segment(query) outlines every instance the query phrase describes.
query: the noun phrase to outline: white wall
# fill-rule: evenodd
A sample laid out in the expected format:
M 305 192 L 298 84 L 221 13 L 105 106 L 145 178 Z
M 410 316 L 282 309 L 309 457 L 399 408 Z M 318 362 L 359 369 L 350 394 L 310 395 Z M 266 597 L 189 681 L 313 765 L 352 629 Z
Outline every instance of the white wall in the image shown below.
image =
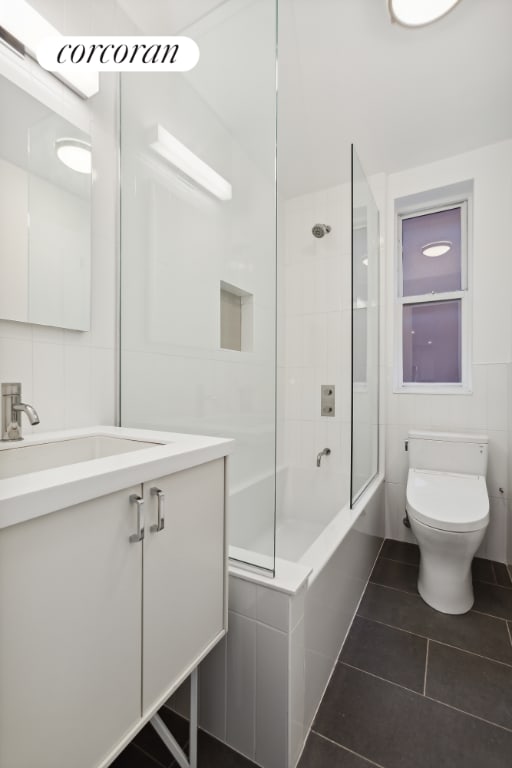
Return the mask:
M 408 430 L 412 428 L 483 432 L 489 435 L 488 486 L 491 510 L 491 522 L 479 555 L 506 562 L 507 527 L 511 528 L 507 513 L 512 477 L 508 471 L 510 431 L 508 418 L 510 385 L 508 379 L 511 356 L 510 292 L 512 283 L 512 262 L 510 258 L 510 212 L 512 208 L 512 141 L 507 141 L 438 162 L 390 175 L 388 181 L 386 272 L 382 276 L 386 281 L 387 325 L 386 378 L 387 384 L 386 497 L 387 537 L 412 541 L 412 535 L 401 523 L 404 514 L 407 461 L 404 445 Z M 468 180 L 474 180 L 473 245 L 473 264 L 470 277 L 473 294 L 472 340 L 472 368 L 473 392 L 467 395 L 445 395 L 397 394 L 393 392 L 394 276 L 394 200 L 398 198 Z
M 94 176 L 92 199 L 92 263 L 91 286 L 92 300 L 91 329 L 88 333 L 0 320 L 0 382 L 21 381 L 24 401 L 34 405 L 40 417 L 40 425 L 32 428 L 24 419 L 24 433 L 37 432 L 94 424 L 114 424 L 116 408 L 116 368 L 115 355 L 117 311 L 116 303 L 117 149 L 116 120 L 116 81 L 112 75 L 102 78 L 100 93 L 89 102 L 91 111 Z

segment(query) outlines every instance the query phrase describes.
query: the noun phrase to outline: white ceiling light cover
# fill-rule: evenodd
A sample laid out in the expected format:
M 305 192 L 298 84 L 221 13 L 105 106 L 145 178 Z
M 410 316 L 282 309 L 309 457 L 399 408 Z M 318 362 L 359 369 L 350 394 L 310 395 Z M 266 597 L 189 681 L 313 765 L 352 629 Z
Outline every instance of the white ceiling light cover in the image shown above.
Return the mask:
M 87 142 L 71 138 L 62 138 L 56 140 L 55 147 L 57 155 L 60 161 L 68 167 L 77 172 L 85 174 L 90 174 L 92 170 L 92 160 L 91 145 Z
M 461 0 L 388 0 L 388 6 L 391 19 L 406 27 L 420 27 L 432 23 L 445 15 L 458 4 Z
M 422 255 L 429 257 L 437 257 L 441 256 L 445 254 L 451 249 L 452 243 L 451 241 L 438 241 L 436 242 L 429 243 L 422 247 Z

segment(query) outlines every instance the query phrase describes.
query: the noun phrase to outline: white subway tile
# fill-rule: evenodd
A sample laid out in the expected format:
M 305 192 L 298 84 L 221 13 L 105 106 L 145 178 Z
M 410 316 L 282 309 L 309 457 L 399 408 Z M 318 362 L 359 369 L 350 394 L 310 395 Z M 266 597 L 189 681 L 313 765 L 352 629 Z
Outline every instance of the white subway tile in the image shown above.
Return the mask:
M 264 586 L 257 586 L 256 616 L 257 620 L 269 626 L 287 633 L 289 627 L 290 597 L 286 594 L 278 591 L 272 588 L 268 588 Z
M 256 631 L 257 623 L 235 613 L 229 612 L 229 629 L 227 641 L 227 721 L 226 725 L 227 743 L 250 759 L 254 759 L 255 749 L 255 714 L 256 692 Z
M 36 429 L 43 432 L 65 428 L 65 409 L 63 403 L 65 397 L 64 356 L 64 347 L 60 344 L 34 342 L 33 347 L 33 404 L 37 411 L 40 419 L 40 424 Z
M 257 602 L 257 588 L 255 583 L 233 576 L 229 576 L 229 610 L 237 613 L 248 618 L 255 619 L 257 614 L 256 608 Z
M 282 768 L 287 765 L 288 737 L 288 635 L 284 633 L 261 624 L 257 624 L 256 697 L 256 741 L 255 762 L 267 768 Z
M 508 415 L 508 366 L 505 364 L 495 364 L 486 366 L 487 372 L 487 425 L 489 430 L 503 430 L 507 429 Z

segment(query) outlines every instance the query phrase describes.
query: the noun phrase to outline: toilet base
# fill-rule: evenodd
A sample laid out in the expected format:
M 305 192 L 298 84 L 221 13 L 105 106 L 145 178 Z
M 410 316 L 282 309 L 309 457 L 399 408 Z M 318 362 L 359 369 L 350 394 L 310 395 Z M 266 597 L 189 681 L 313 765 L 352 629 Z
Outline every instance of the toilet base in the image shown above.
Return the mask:
M 473 558 L 486 533 L 486 528 L 477 531 L 461 532 L 451 532 L 434 529 L 419 522 L 409 515 L 411 528 L 416 537 L 420 550 L 420 566 L 418 582 L 418 591 L 425 602 L 438 611 L 449 614 L 463 614 L 470 610 L 474 601 L 471 567 Z

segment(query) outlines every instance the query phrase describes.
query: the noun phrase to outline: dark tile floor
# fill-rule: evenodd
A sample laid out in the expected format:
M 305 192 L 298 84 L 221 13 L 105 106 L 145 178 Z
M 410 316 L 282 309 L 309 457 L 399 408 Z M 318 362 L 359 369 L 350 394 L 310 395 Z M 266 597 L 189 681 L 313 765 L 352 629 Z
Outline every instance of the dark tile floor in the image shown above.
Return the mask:
M 298 768 L 467 768 L 512 768 L 512 582 L 506 566 L 477 558 L 473 565 L 475 604 L 470 612 L 461 616 L 442 615 L 425 604 L 416 591 L 420 550 L 415 546 L 386 539 L 314 723 Z M 176 764 L 150 725 L 146 726 L 113 764 L 113 768 L 174 768 Z M 208 735 L 199 732 L 198 768 L 257 768 L 253 763 Z M 188 742 L 188 724 L 165 707 L 159 712 L 185 750 Z
M 459 617 L 437 613 L 423 602 L 416 590 L 420 550 L 412 545 L 386 539 L 318 713 L 298 768 L 502 768 L 512 767 L 512 581 L 505 565 L 476 558 L 473 565 L 475 604 L 470 612 Z
M 111 766 L 111 768 L 175 768 L 177 764 L 149 723 L 135 738 L 132 742 L 121 754 Z M 198 767 L 203 768 L 259 768 L 250 761 L 203 731 L 199 731 L 198 740 Z M 182 748 L 187 752 L 188 746 L 188 722 L 164 706 L 159 713 Z

